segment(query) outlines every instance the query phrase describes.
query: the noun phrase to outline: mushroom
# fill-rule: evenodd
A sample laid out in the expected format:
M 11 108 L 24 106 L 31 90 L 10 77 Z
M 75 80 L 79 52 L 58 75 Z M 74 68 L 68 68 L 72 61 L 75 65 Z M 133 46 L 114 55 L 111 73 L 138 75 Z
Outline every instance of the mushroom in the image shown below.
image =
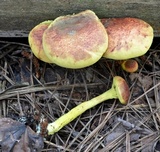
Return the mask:
M 101 19 L 101 21 L 105 27 L 107 31 L 108 35 L 108 47 L 106 51 L 103 56 L 103 57 L 116 60 L 124 60 L 128 59 L 133 58 L 144 55 L 149 49 L 152 43 L 153 39 L 153 29 L 149 24 L 144 21 L 140 19 L 135 18 L 131 18 L 127 17 L 128 18 L 117 18 Z
M 132 59 L 127 59 L 129 60 L 124 60 L 120 63 L 123 70 L 130 73 L 136 72 L 138 69 L 138 64 L 136 60 Z
M 114 99 L 118 98 L 121 103 L 123 104 L 127 104 L 130 94 L 129 88 L 126 82 L 123 78 L 119 76 L 115 76 L 113 79 L 113 83 L 111 89 L 110 89 L 102 94 L 88 101 L 86 101 L 80 104 L 71 110 L 67 113 L 63 115 L 55 121 L 51 123 L 48 124 L 47 129 L 49 135 L 53 134 L 56 132 L 57 132 L 66 125 L 83 113 L 87 110 L 106 100 L 110 99 Z
M 71 68 L 76 69 L 86 67 L 91 65 L 97 62 L 102 56 L 106 50 L 108 46 L 108 36 L 106 31 L 103 25 L 98 18 L 95 13 L 90 10 L 87 10 L 76 14 L 64 16 L 61 16 L 55 19 L 44 32 L 43 37 L 43 45 L 44 51 L 49 60 L 58 65 L 67 68 Z
M 34 55 L 39 59 L 43 61 L 48 63 L 52 63 L 52 61 L 45 55 L 42 43 L 42 37 L 44 32 L 48 27 L 51 23 L 53 21 L 48 20 L 50 21 L 45 21 L 39 24 L 32 29 L 29 34 L 28 38 L 29 44 Z

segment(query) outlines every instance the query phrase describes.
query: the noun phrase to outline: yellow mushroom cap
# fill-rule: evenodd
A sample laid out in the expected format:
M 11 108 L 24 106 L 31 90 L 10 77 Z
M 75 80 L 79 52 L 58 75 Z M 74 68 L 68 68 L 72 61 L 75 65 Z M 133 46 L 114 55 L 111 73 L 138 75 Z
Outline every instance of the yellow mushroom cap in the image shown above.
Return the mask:
M 144 55 L 149 49 L 152 43 L 153 39 L 153 29 L 149 24 L 144 21 L 140 19 L 134 18 L 112 18 L 108 19 L 102 19 L 101 21 L 105 27 L 107 31 L 108 35 L 108 48 L 104 54 L 103 56 L 106 58 L 108 58 L 118 60 L 124 60 L 128 59 L 133 58 Z
M 130 96 L 130 92 L 129 87 L 127 83 L 123 78 L 119 76 L 115 76 L 113 79 L 113 83 L 112 87 L 114 87 L 118 98 L 121 103 L 123 104 L 127 104 Z
M 137 71 L 138 69 L 138 64 L 136 60 L 132 59 L 130 59 L 122 61 L 121 65 L 122 69 L 126 71 L 127 72 L 132 73 Z
M 91 65 L 98 61 L 102 56 L 106 50 L 108 46 L 108 36 L 106 31 L 103 25 L 98 18 L 95 13 L 89 10 L 87 10 L 77 14 L 64 16 L 59 17 L 54 20 L 45 31 L 43 35 L 43 47 L 46 55 L 49 59 L 50 60 L 56 64 L 63 67 L 76 69 L 86 67 Z
M 32 29 L 29 34 L 28 38 L 29 44 L 34 55 L 39 59 L 43 61 L 48 63 L 52 63 L 45 54 L 43 48 L 42 41 L 42 37 L 44 32 L 48 27 L 51 23 L 53 21 L 48 20 L 50 21 L 45 21 L 39 24 Z

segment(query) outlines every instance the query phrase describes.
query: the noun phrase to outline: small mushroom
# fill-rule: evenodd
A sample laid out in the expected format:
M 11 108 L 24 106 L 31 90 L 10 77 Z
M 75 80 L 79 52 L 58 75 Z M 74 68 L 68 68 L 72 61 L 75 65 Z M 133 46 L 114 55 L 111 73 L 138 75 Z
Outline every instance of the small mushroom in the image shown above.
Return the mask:
M 49 135 L 53 134 L 56 132 L 57 132 L 66 125 L 83 113 L 87 110 L 106 100 L 110 99 L 114 99 L 118 98 L 121 103 L 123 104 L 127 104 L 130 94 L 129 88 L 126 82 L 123 78 L 119 76 L 115 76 L 113 79 L 113 83 L 111 89 L 110 89 L 102 94 L 88 101 L 86 101 L 80 104 L 71 110 L 67 113 L 63 115 L 54 122 L 48 124 L 47 129 Z
M 133 58 L 144 55 L 149 49 L 152 43 L 153 39 L 153 29 L 149 24 L 144 21 L 140 19 L 135 18 L 131 18 L 127 17 L 128 18 L 117 18 L 101 19 L 101 21 L 105 27 L 107 31 L 108 35 L 108 47 L 106 51 L 103 56 L 103 57 L 111 59 L 120 60 L 124 60 L 128 59 Z
M 121 61 L 121 63 L 120 63 L 123 70 L 127 72 L 132 73 L 136 72 L 138 69 L 138 64 L 136 60 L 132 59 L 130 59 L 126 60 Z
M 67 68 L 71 68 L 76 69 L 86 67 L 91 65 L 97 62 L 102 56 L 106 50 L 108 46 L 108 36 L 106 31 L 103 25 L 98 18 L 95 13 L 89 10 L 87 10 L 77 14 L 64 16 L 59 17 L 54 20 L 45 31 L 43 35 L 43 45 L 44 51 L 49 60 L 58 65 Z
M 43 61 L 48 63 L 52 63 L 52 61 L 50 61 L 48 57 L 45 55 L 42 43 L 42 37 L 44 32 L 48 27 L 51 23 L 53 21 L 48 20 L 50 21 L 45 21 L 39 24 L 32 29 L 29 34 L 28 38 L 29 44 L 34 55 L 39 59 Z

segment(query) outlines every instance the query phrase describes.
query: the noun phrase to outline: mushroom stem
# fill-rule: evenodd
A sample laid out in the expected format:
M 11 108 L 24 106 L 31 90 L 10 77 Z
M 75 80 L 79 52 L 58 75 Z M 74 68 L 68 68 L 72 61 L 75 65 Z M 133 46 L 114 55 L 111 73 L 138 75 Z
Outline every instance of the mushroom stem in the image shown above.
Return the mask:
M 102 94 L 88 101 L 85 101 L 74 108 L 67 113 L 63 115 L 55 121 L 52 123 L 48 124 L 47 129 L 49 135 L 51 135 L 58 131 L 66 125 L 72 121 L 87 110 L 97 105 L 106 100 L 111 99 L 119 99 L 122 104 L 127 104 L 128 99 L 130 95 L 129 87 L 128 86 L 126 82 L 123 78 L 119 76 L 115 76 L 113 79 L 113 83 L 111 89 L 110 89 Z

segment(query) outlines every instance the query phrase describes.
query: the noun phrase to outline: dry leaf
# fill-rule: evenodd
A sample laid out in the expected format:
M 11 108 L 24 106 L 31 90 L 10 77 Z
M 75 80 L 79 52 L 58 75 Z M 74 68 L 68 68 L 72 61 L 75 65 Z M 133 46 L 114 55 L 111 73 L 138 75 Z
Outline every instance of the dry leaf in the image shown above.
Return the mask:
M 25 152 L 23 151 L 32 152 L 36 152 L 40 151 L 43 147 L 44 146 L 43 139 L 42 137 L 37 135 L 30 127 L 23 124 L 17 121 L 15 121 L 9 118 L 3 118 L 1 119 L 0 120 L 0 144 L 2 151 L 3 152 L 8 152 L 12 151 L 13 152 Z
M 138 79 L 138 82 L 137 82 L 139 86 L 141 86 L 146 90 L 147 90 L 151 87 L 153 83 L 152 78 L 146 75 L 144 75 L 136 73 L 132 73 L 131 75 L 130 73 L 130 78 L 132 82 L 134 79 Z

